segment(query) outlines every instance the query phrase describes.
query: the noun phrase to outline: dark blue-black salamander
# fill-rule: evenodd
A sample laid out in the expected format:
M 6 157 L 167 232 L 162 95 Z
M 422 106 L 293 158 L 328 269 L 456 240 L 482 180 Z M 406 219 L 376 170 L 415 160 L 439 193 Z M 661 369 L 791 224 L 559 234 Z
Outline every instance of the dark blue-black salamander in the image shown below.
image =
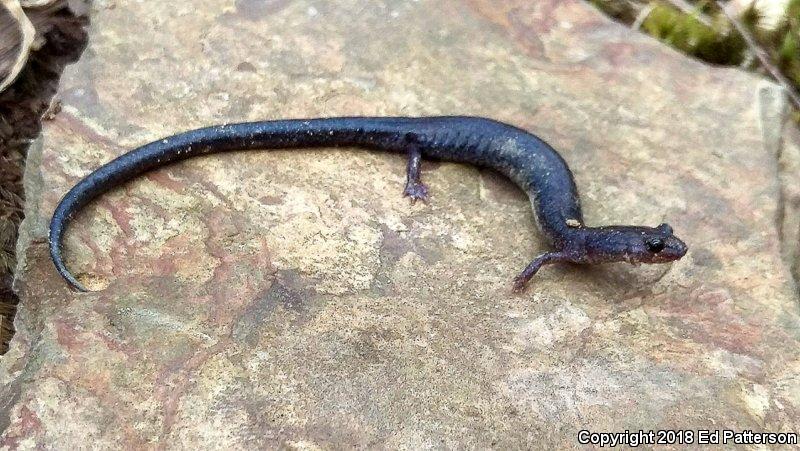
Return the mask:
M 62 255 L 62 240 L 67 224 L 83 206 L 100 195 L 143 173 L 168 164 L 196 156 L 228 151 L 259 149 L 293 149 L 352 146 L 408 154 L 407 182 L 403 193 L 413 201 L 427 198 L 427 188 L 420 181 L 421 158 L 459 162 L 495 169 L 509 178 L 529 196 L 539 227 L 554 249 L 535 258 L 514 280 L 514 289 L 519 291 L 543 265 L 561 262 L 591 264 L 620 261 L 634 263 L 663 263 L 680 259 L 687 251 L 686 245 L 674 235 L 670 226 L 663 224 L 656 227 L 628 226 L 588 227 L 584 222 L 576 186 L 571 172 L 562 157 L 540 138 L 519 128 L 486 118 L 456 116 L 412 118 L 351 117 L 265 121 L 214 126 L 186 132 L 139 147 L 107 163 L 84 178 L 65 195 L 55 210 L 50 226 L 49 244 L 52 259 L 59 273 L 77 290 L 88 291 L 65 267 Z

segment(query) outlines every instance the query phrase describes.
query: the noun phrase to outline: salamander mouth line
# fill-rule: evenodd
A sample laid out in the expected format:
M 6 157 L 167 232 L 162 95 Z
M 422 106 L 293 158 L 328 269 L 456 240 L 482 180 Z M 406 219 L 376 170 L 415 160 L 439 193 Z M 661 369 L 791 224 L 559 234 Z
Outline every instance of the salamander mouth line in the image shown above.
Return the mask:
M 514 290 L 520 291 L 542 266 L 563 262 L 594 264 L 609 262 L 664 263 L 680 259 L 687 251 L 686 245 L 672 233 L 672 228 L 664 223 L 656 227 L 628 226 L 585 227 L 573 175 L 563 158 L 547 143 L 535 135 L 514 126 L 486 118 L 463 116 L 440 116 L 436 117 L 344 117 L 278 120 L 219 125 L 189 131 L 155 141 L 126 153 L 90 173 L 66 193 L 57 206 L 50 223 L 49 242 L 51 257 L 57 270 L 71 287 L 79 291 L 88 291 L 66 267 L 62 255 L 63 236 L 71 220 L 86 204 L 110 190 L 144 173 L 175 162 L 196 156 L 229 151 L 337 147 L 357 147 L 406 154 L 408 159 L 403 195 L 409 197 L 412 203 L 418 200 L 428 201 L 428 189 L 420 180 L 420 166 L 423 158 L 463 163 L 495 169 L 509 178 L 529 195 L 539 229 L 555 250 L 537 256 L 514 280 Z

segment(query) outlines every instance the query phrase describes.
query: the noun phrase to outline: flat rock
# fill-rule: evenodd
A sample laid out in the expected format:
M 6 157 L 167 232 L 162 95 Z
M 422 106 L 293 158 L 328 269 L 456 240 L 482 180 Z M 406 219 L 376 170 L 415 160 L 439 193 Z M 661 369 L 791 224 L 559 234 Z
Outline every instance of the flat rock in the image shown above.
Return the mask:
M 776 86 L 738 70 L 708 67 L 608 20 L 586 3 L 571 0 L 353 1 L 254 1 L 151 2 L 95 1 L 89 45 L 80 61 L 66 70 L 59 95 L 64 106 L 31 149 L 26 177 L 27 209 L 19 249 L 17 333 L 0 367 L 3 443 L 7 447 L 225 447 L 522 447 L 577 446 L 578 430 L 607 431 L 689 428 L 800 431 L 800 322 L 796 287 L 784 259 L 782 186 L 779 162 L 786 102 Z M 128 149 L 177 132 L 210 124 L 275 118 L 347 115 L 437 115 L 484 115 L 535 131 L 561 151 L 575 172 L 588 224 L 669 222 L 691 247 L 684 260 L 665 266 L 552 267 L 542 271 L 526 294 L 513 295 L 510 280 L 531 258 L 546 249 L 524 195 L 495 172 L 449 163 L 426 163 L 423 174 L 433 193 L 429 204 L 410 205 L 401 195 L 405 162 L 398 156 L 354 149 L 242 152 L 204 157 L 159 170 L 111 192 L 86 209 L 69 230 L 66 246 L 69 267 L 98 292 L 79 294 L 69 291 L 48 260 L 46 226 L 59 198 L 84 175 Z

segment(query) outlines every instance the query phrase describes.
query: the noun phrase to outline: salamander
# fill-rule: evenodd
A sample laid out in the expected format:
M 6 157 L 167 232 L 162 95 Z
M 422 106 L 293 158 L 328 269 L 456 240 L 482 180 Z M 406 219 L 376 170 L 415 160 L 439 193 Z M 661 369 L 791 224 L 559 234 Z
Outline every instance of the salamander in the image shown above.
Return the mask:
M 412 200 L 427 200 L 429 190 L 420 180 L 420 166 L 423 158 L 456 162 L 491 168 L 505 175 L 529 196 L 538 226 L 553 249 L 538 256 L 513 280 L 514 291 L 520 291 L 542 266 L 557 263 L 597 264 L 609 262 L 664 263 L 680 259 L 687 251 L 687 245 L 673 234 L 673 229 L 665 223 L 656 227 L 611 225 L 595 227 L 585 225 L 574 177 L 564 159 L 544 140 L 520 128 L 488 118 L 459 116 L 438 117 L 346 117 L 276 120 L 219 125 L 188 131 L 147 144 L 122 155 L 93 171 L 67 192 L 56 207 L 50 224 L 49 243 L 51 256 L 57 270 L 73 289 L 88 291 L 66 268 L 62 255 L 62 240 L 68 223 L 86 204 L 106 192 L 144 173 L 175 162 L 197 156 L 228 151 L 271 149 L 295 149 L 348 146 L 405 154 L 408 158 L 406 182 L 403 193 Z

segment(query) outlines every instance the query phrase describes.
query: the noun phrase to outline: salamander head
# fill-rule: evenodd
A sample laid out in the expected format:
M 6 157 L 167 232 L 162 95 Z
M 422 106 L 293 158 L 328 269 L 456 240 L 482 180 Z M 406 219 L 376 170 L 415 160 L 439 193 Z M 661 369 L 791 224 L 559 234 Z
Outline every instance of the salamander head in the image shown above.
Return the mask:
M 665 223 L 654 228 L 637 226 L 612 226 L 591 228 L 586 240 L 586 251 L 588 259 L 593 262 L 601 262 L 624 261 L 632 263 L 664 263 L 678 260 L 686 254 L 687 250 L 686 244 L 674 235 L 671 227 Z

